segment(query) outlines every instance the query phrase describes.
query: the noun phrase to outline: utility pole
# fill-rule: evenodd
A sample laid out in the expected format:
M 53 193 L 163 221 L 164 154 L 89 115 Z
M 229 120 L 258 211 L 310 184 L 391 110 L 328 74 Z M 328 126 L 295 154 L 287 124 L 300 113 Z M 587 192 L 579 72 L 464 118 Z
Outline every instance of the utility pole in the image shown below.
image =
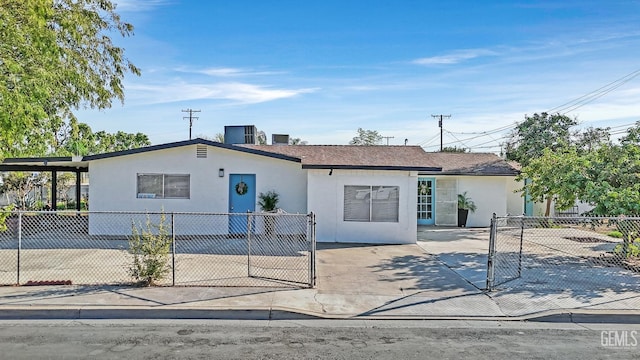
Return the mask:
M 430 115 L 434 118 L 439 118 L 440 136 L 440 150 L 442 153 L 443 149 L 443 118 L 449 118 L 452 116 L 450 115 L 445 115 L 439 114 L 441 115 Z
M 194 117 L 193 114 L 194 113 L 200 112 L 202 110 L 198 110 L 189 109 L 185 110 L 182 110 L 182 112 L 189 113 L 189 116 L 184 116 L 183 119 L 189 119 L 189 140 L 193 139 L 192 138 L 192 130 L 193 120 L 197 120 L 198 118 L 199 117 Z
M 393 139 L 395 137 L 393 136 L 382 136 L 383 139 L 386 139 L 386 144 L 388 147 L 389 143 L 389 139 Z

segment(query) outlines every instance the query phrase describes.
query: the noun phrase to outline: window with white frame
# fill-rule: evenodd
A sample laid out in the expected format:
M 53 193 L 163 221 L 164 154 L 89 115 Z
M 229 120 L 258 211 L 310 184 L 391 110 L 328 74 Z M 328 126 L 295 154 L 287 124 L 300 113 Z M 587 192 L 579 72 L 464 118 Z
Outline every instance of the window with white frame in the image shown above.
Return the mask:
M 344 188 L 344 221 L 375 222 L 399 222 L 399 186 L 366 186 L 346 185 Z
M 190 199 L 190 175 L 186 174 L 137 174 L 137 198 L 150 198 L 173 199 Z

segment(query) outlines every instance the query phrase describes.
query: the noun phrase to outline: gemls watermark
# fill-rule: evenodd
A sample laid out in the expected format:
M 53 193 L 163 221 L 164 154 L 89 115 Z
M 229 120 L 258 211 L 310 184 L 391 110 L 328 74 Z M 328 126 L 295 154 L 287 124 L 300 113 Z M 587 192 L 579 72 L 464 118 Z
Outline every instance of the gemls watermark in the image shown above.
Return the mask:
M 605 347 L 626 348 L 638 347 L 638 331 L 634 330 L 602 330 L 601 333 L 601 346 Z

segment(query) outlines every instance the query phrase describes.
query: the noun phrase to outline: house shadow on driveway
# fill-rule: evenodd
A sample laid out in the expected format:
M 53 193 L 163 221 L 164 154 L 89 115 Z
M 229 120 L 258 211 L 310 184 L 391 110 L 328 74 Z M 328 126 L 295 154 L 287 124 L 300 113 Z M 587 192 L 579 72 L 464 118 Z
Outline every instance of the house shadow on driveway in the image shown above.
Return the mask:
M 479 289 L 483 290 L 486 288 L 487 268 L 487 257 L 489 245 L 489 228 L 445 228 L 426 227 L 420 226 L 418 229 L 418 245 L 428 253 L 434 256 L 445 264 L 445 265 Z
M 552 246 L 559 246 L 556 238 L 541 237 L 534 240 L 542 242 L 551 241 L 554 245 L 545 247 L 525 239 L 523 252 L 498 250 L 495 261 L 495 289 L 487 294 L 507 316 L 518 316 L 532 314 L 549 310 L 573 310 L 577 309 L 600 310 L 640 310 L 640 274 L 620 267 L 604 264 L 596 251 L 600 245 L 595 243 L 592 250 L 594 255 L 588 256 L 583 252 L 577 252 L 578 246 L 569 247 L 575 253 L 561 252 Z M 458 274 L 480 289 L 486 288 L 487 268 L 487 258 L 489 243 L 489 229 L 457 229 L 421 228 L 418 233 L 418 245 L 441 261 Z
M 431 291 L 440 293 L 445 292 L 476 292 L 476 289 L 432 255 L 426 253 L 419 247 L 413 244 L 401 245 L 395 245 L 327 243 L 318 243 L 318 287 L 320 291 L 343 292 L 362 294 L 405 295 L 420 292 Z
M 363 316 L 501 316 L 500 311 L 484 293 L 447 266 L 435 256 L 427 253 L 415 244 L 402 245 L 318 244 L 318 293 L 359 295 L 363 299 L 377 298 L 378 303 L 358 315 Z

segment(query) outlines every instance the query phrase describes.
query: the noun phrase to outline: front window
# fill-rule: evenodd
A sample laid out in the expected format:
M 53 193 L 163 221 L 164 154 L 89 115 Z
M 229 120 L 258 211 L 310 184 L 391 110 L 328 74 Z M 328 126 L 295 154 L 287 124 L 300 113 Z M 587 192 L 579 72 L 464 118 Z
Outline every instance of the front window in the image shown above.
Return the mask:
M 137 174 L 137 198 L 154 198 L 177 199 L 190 199 L 190 175 L 180 174 Z
M 344 187 L 344 221 L 375 222 L 398 222 L 399 216 L 399 186 L 358 186 L 348 185 Z

